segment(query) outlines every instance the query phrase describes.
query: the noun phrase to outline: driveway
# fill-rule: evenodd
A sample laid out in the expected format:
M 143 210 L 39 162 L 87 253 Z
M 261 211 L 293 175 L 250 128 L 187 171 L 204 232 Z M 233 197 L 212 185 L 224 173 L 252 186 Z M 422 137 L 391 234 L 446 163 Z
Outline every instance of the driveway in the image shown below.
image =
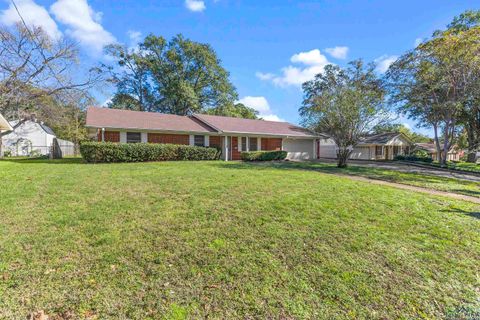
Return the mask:
M 448 178 L 451 178 L 476 182 L 480 183 L 480 175 L 475 175 L 467 173 L 456 172 L 433 168 L 427 168 L 408 164 L 408 163 L 393 162 L 367 161 L 349 160 L 349 164 L 357 166 L 375 168 L 390 170 L 409 173 L 415 173 L 431 175 Z M 336 163 L 336 159 L 320 159 L 319 162 L 330 163 Z

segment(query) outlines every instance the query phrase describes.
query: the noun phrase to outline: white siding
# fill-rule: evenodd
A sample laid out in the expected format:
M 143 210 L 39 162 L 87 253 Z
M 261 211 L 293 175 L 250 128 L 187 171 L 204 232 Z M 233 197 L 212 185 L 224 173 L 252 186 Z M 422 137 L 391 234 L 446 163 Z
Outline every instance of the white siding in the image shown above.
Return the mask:
M 332 139 L 320 139 L 320 157 L 323 158 L 336 158 L 337 156 L 337 147 L 335 143 Z
M 314 149 L 313 147 L 314 139 L 283 139 L 283 150 L 287 152 L 287 159 L 292 160 L 307 160 L 314 159 Z
M 350 159 L 356 159 L 367 160 L 374 159 L 374 152 L 372 157 L 372 151 L 370 147 L 368 146 L 358 146 L 356 147 L 355 147 L 350 157 Z
M 12 132 L 2 138 L 3 151 L 9 150 L 14 156 L 28 156 L 33 152 L 37 152 L 43 155 L 48 155 L 53 142 L 54 135 L 49 134 L 45 132 L 40 125 L 40 124 L 33 121 L 28 121 L 18 127 Z

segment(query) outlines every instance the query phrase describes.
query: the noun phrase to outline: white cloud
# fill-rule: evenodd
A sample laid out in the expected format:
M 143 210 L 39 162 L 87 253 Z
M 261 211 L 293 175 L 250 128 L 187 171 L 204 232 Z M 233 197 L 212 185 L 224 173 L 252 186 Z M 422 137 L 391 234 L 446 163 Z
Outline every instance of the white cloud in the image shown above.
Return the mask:
M 307 52 L 301 52 L 293 55 L 289 60 L 293 63 L 301 64 L 305 65 L 302 67 L 290 65 L 281 69 L 281 75 L 278 75 L 270 73 L 265 73 L 257 72 L 256 75 L 259 79 L 266 81 L 271 81 L 276 85 L 283 87 L 290 86 L 300 86 L 305 82 L 311 80 L 319 73 L 323 72 L 325 66 L 332 63 L 321 53 L 319 49 L 314 49 Z
M 274 78 L 275 76 L 274 74 L 270 73 L 268 73 L 256 72 L 256 77 L 260 79 L 261 80 L 270 80 Z
M 205 10 L 206 8 L 204 1 L 196 0 L 185 0 L 185 5 L 188 10 L 195 12 L 200 12 Z
M 290 60 L 294 63 L 301 63 L 307 65 L 319 65 L 328 64 L 327 58 L 323 55 L 322 55 L 318 49 L 313 49 L 313 50 L 306 52 L 301 52 L 292 56 Z
M 112 34 L 105 30 L 101 24 L 102 12 L 95 12 L 88 4 L 87 0 L 58 0 L 50 6 L 50 10 L 53 14 L 56 20 L 68 26 L 67 33 L 75 39 L 82 45 L 89 48 L 95 54 L 101 53 L 104 46 L 115 42 L 116 40 Z
M 414 42 L 414 46 L 415 48 L 423 42 L 425 40 L 422 38 L 416 38 Z
M 384 55 L 380 57 L 374 60 L 374 61 L 376 64 L 377 65 L 376 70 L 381 73 L 385 73 L 388 69 L 391 64 L 395 62 L 398 58 L 398 56 L 394 55 Z
M 45 8 L 37 4 L 32 0 L 17 0 L 16 3 L 18 10 L 29 27 L 35 26 L 40 27 L 51 37 L 55 39 L 61 38 L 62 34 L 59 30 L 56 23 Z M 21 21 L 20 17 L 12 3 L 10 3 L 8 8 L 2 11 L 0 17 L 0 23 L 9 26 Z
M 132 45 L 136 46 L 140 41 L 141 43 L 142 37 L 142 33 L 138 31 L 133 30 L 129 30 L 128 29 L 127 34 L 130 40 Z
M 412 130 L 412 129 L 411 125 L 405 122 L 406 123 L 402 123 L 402 125 L 406 128 L 410 130 Z
M 335 46 L 337 47 L 330 48 L 326 48 L 325 50 L 328 54 L 334 58 L 339 59 L 346 59 L 348 54 L 349 48 L 345 46 Z
M 271 109 L 269 104 L 266 98 L 262 96 L 256 96 L 258 97 L 250 96 L 245 96 L 245 97 L 237 101 L 245 105 L 258 111 L 259 113 L 259 117 L 263 118 L 264 120 L 273 121 L 285 121 L 276 115 L 275 115 Z

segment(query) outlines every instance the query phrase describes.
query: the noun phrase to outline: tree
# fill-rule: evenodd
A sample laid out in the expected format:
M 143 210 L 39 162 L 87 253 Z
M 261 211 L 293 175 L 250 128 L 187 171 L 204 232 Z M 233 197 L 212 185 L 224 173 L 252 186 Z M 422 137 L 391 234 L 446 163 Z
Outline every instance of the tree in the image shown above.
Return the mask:
M 474 25 L 477 14 L 468 13 L 456 18 L 446 31 L 436 31 L 431 39 L 421 44 L 412 51 L 405 54 L 396 61 L 390 68 L 387 74 L 390 84 L 392 100 L 398 107 L 399 111 L 418 121 L 424 126 L 433 127 L 437 151 L 442 165 L 446 164 L 447 154 L 463 125 L 471 126 L 470 131 L 475 131 L 478 124 L 475 120 L 478 116 L 480 61 L 480 27 Z M 475 138 L 472 134 L 472 147 Z
M 323 132 L 330 136 L 338 147 L 337 155 L 338 161 L 338 167 L 346 167 L 348 159 L 354 147 L 360 142 L 361 138 L 370 132 L 372 128 L 386 120 L 388 116 L 384 106 L 385 90 L 382 82 L 375 73 L 375 65 L 371 64 L 365 65 L 361 59 L 349 63 L 348 67 L 343 69 L 338 66 L 330 65 L 326 66 L 323 73 L 317 74 L 314 79 L 303 84 L 304 98 L 300 113 L 303 124 L 318 132 Z
M 0 27 L 0 112 L 9 119 L 19 119 L 14 129 L 30 118 L 37 116 L 45 106 L 51 104 L 52 99 L 60 101 L 74 94 L 84 93 L 98 84 L 103 80 L 98 68 L 89 69 L 83 80 L 79 81 L 73 79 L 72 74 L 76 74 L 76 68 L 78 64 L 78 52 L 75 44 L 63 38 L 59 39 L 51 39 L 41 28 L 35 27 L 30 28 L 23 24 L 18 24 L 13 27 Z M 1 132 L 0 138 L 5 135 L 10 132 Z M 2 154 L 0 143 L 0 155 Z
M 372 133 L 377 134 L 383 133 L 394 132 L 401 133 L 408 137 L 412 142 L 417 143 L 427 143 L 431 141 L 431 138 L 425 135 L 418 133 L 414 132 L 402 124 L 396 123 L 387 123 L 383 124 L 379 124 L 372 129 Z
M 224 116 L 240 118 L 253 119 L 258 119 L 259 112 L 252 108 L 248 107 L 241 103 L 237 103 L 233 104 L 228 104 L 221 106 L 211 108 L 206 110 L 205 114 Z
M 149 34 L 137 48 L 131 49 L 116 45 L 112 45 L 107 48 L 107 52 L 117 60 L 117 66 L 104 66 L 112 76 L 111 81 L 117 85 L 117 91 L 112 100 L 111 107 L 133 109 L 143 111 L 151 111 L 182 115 L 203 112 L 211 108 L 229 109 L 237 98 L 236 90 L 229 80 L 229 73 L 221 66 L 221 62 L 212 48 L 207 44 L 198 43 L 184 38 L 182 35 L 178 35 L 168 42 L 164 38 Z

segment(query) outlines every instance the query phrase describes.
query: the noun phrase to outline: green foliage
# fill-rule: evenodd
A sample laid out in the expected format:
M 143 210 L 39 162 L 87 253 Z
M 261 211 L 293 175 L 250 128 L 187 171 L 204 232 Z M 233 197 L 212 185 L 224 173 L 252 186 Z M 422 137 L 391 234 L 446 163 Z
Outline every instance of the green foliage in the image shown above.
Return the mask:
M 248 107 L 241 103 L 231 103 L 222 105 L 210 108 L 206 110 L 205 114 L 224 116 L 234 117 L 239 118 L 254 119 L 258 119 L 259 112 L 252 108 Z
M 241 152 L 241 159 L 244 161 L 266 161 L 283 160 L 285 159 L 287 155 L 287 151 L 251 151 L 249 152 Z
M 431 138 L 425 135 L 418 133 L 414 132 L 402 124 L 396 123 L 387 123 L 383 124 L 379 124 L 373 128 L 372 132 L 376 134 L 392 132 L 396 132 L 401 133 L 408 137 L 413 143 L 427 143 L 431 141 Z
M 414 156 L 420 158 L 425 158 L 430 156 L 428 154 L 427 151 L 421 149 L 417 149 L 412 152 L 413 157 Z
M 114 72 L 115 68 L 111 66 L 105 68 L 114 75 L 111 80 L 117 87 L 117 92 L 108 106 L 115 108 L 123 108 L 133 110 L 158 112 L 183 115 L 204 112 L 212 106 L 225 107 L 233 104 L 237 97 L 236 91 L 229 79 L 229 73 L 221 66 L 221 62 L 211 46 L 186 39 L 181 35 L 175 36 L 172 40 L 168 41 L 161 37 L 149 34 L 134 51 L 119 45 L 111 45 L 107 47 L 107 53 L 113 57 L 122 72 Z
M 335 142 L 339 148 L 339 166 L 346 166 L 346 162 L 351 154 L 351 147 L 357 145 L 361 138 L 370 132 L 374 126 L 385 121 L 388 115 L 384 106 L 385 89 L 382 82 L 377 75 L 373 64 L 365 65 L 361 59 L 349 63 L 348 67 L 344 69 L 335 65 L 327 65 L 322 73 L 316 75 L 314 79 L 303 84 L 304 97 L 303 104 L 299 111 L 304 124 L 314 130 L 329 135 Z
M 83 142 L 80 146 L 80 152 L 85 161 L 90 163 L 115 162 L 134 162 L 157 161 L 199 160 L 215 160 L 219 158 L 220 154 L 219 149 L 184 145 L 162 144 L 136 143 L 120 143 L 98 142 Z
M 394 160 L 401 161 L 415 161 L 429 163 L 433 162 L 432 158 L 427 156 L 426 157 L 422 157 L 414 155 L 397 155 Z

